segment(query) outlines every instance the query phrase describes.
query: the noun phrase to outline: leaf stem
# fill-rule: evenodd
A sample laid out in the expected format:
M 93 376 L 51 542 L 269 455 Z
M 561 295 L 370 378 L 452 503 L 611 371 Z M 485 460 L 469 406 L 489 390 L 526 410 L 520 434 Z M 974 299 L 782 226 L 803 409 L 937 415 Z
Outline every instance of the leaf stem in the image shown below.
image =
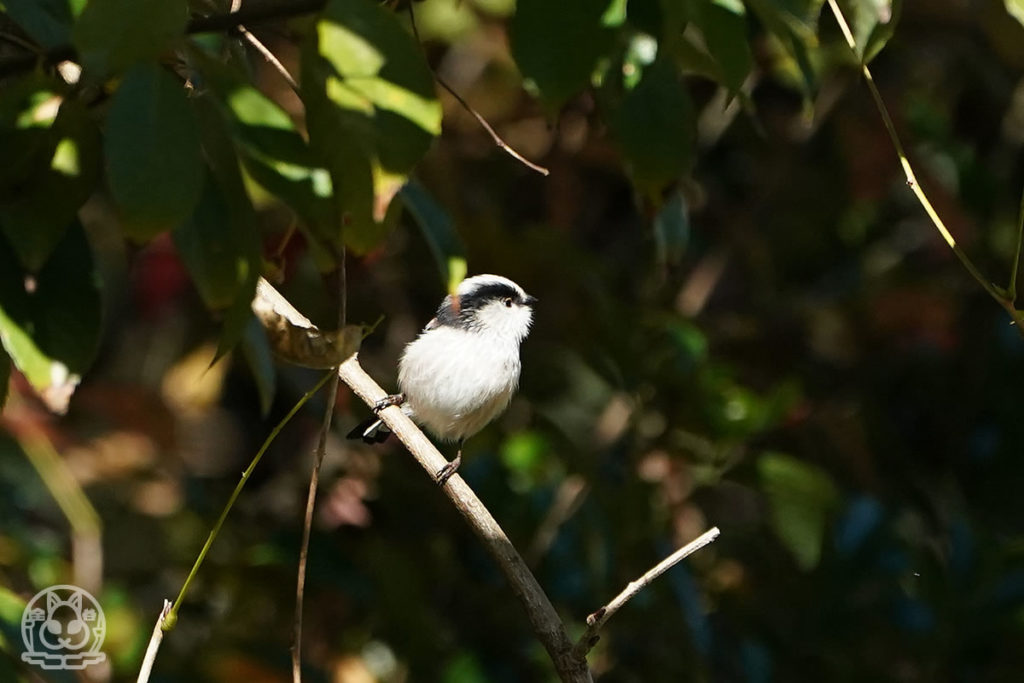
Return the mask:
M 904 172 L 907 184 L 913 192 L 936 228 L 964 267 L 989 295 L 1006 310 L 1016 325 L 1020 334 L 1024 337 L 1024 314 L 1014 306 L 1016 262 L 1009 296 L 1001 292 L 988 280 L 982 274 L 958 244 L 934 208 L 918 181 L 897 132 L 894 124 L 866 63 L 860 60 L 860 67 L 866 83 L 882 119 Z M 857 55 L 856 42 L 848 24 L 836 0 L 828 0 L 829 6 L 851 50 Z M 1021 248 L 1018 240 L 1018 256 Z
M 1015 251 L 1008 290 L 1009 297 L 1011 302 L 1015 302 L 1018 296 L 1017 283 L 1017 278 L 1022 247 L 1024 244 L 1024 192 L 1023 190 L 1018 215 L 1017 247 Z
M 295 404 L 284 418 L 276 425 L 262 445 L 242 475 L 210 533 L 170 610 L 165 617 L 161 626 L 162 630 L 166 632 L 172 630 L 177 622 L 177 614 L 185 595 L 217 536 L 225 520 L 253 471 L 270 445 L 286 425 L 306 402 L 322 388 L 336 373 L 328 372 Z

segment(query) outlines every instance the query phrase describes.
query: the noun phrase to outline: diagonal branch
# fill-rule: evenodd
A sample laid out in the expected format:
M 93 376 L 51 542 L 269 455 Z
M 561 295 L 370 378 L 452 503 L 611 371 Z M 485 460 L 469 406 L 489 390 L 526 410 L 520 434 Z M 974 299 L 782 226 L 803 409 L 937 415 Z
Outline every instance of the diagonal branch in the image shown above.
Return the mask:
M 671 554 L 639 578 L 631 582 L 610 602 L 596 611 L 587 618 L 588 627 L 577 643 L 575 650 L 579 655 L 584 657 L 599 639 L 598 632 L 611 617 L 627 602 L 653 581 L 682 560 L 716 540 L 720 533 L 718 527 L 713 527 L 697 538 Z
M 575 649 L 559 616 L 522 558 L 488 510 L 461 477 L 456 472 L 442 489 L 497 563 L 517 597 L 523 605 L 535 634 L 547 650 L 562 681 L 576 683 L 586 683 L 592 681 L 585 657 Z M 418 462 L 432 476 L 448 462 L 414 423 L 398 407 L 390 407 L 379 412 L 380 418 L 402 442 Z M 338 372 L 340 378 L 362 400 L 369 406 L 373 406 L 388 395 L 360 366 L 357 355 L 353 355 L 340 366 Z

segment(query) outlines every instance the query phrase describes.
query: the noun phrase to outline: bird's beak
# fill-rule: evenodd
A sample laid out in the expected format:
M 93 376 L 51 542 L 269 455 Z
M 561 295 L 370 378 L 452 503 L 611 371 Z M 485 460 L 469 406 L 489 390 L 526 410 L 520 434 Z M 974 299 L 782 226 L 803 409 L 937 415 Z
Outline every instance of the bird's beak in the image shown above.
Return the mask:
M 537 298 L 530 295 L 526 295 L 521 302 L 524 304 L 531 307 L 537 303 Z

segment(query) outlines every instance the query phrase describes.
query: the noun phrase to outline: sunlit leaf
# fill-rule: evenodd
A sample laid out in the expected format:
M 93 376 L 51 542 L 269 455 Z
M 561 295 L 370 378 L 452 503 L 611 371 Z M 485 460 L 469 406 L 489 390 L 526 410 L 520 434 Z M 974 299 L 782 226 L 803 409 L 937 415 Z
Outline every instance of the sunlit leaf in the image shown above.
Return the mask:
M 638 189 L 649 196 L 657 196 L 663 186 L 679 178 L 689 167 L 692 159 L 695 136 L 695 123 L 692 105 L 687 88 L 670 64 L 659 59 L 645 70 L 637 86 L 626 93 L 618 111 L 611 118 L 615 135 L 623 151 L 631 175 Z
M 0 339 L 13 361 L 52 410 L 63 413 L 81 375 L 90 364 L 97 350 L 101 319 L 99 290 L 91 250 L 81 226 L 75 224 L 67 233 L 38 273 L 30 275 L 14 260 L 12 248 L 0 237 Z
M 465 276 L 467 270 L 464 244 L 458 234 L 450 217 L 423 186 L 411 180 L 400 190 L 400 195 L 407 209 L 421 229 L 437 265 L 443 281 L 449 292 L 453 291 Z
M 105 142 L 110 188 L 121 213 L 127 235 L 139 240 L 146 240 L 163 231 L 174 228 L 190 215 L 202 191 L 204 175 L 200 147 L 199 129 L 181 84 L 171 74 L 154 64 L 141 64 L 129 70 L 115 94 L 108 114 Z
M 343 219 L 346 243 L 362 252 L 377 245 L 389 228 L 389 208 L 407 173 L 417 163 L 440 130 L 441 110 L 432 76 L 417 42 L 388 10 L 368 0 L 334 0 L 327 5 L 317 25 L 315 45 L 308 46 L 303 61 L 303 95 L 307 107 L 309 131 L 314 146 L 330 168 L 335 194 Z
M 333 188 L 329 171 L 316 161 L 316 156 L 284 110 L 252 85 L 243 74 L 199 51 L 193 51 L 193 57 L 205 82 L 216 96 L 223 113 L 218 112 L 215 117 L 228 120 L 231 131 L 231 144 L 235 146 L 248 175 L 266 190 L 289 206 L 315 235 L 329 240 L 338 234 L 340 220 L 333 205 Z M 203 120 L 203 129 L 211 124 Z
M 96 77 L 123 70 L 134 63 L 158 57 L 183 35 L 188 16 L 188 6 L 186 0 L 90 0 L 72 30 L 72 42 L 77 49 L 85 68 Z
M 510 28 L 512 53 L 523 76 L 535 85 L 548 112 L 553 114 L 571 97 L 587 87 L 592 73 L 599 59 L 611 46 L 611 33 L 602 20 L 610 3 L 590 0 L 563 0 L 555 3 L 542 0 L 519 0 Z
M 1024 26 L 1024 0 L 1004 0 L 1004 4 L 1007 12 L 1011 16 Z
M 772 527 L 775 533 L 791 553 L 799 567 L 806 572 L 817 566 L 820 558 L 824 536 L 829 515 L 838 503 L 838 492 L 831 478 L 824 470 L 788 455 L 777 453 L 766 453 L 757 462 L 763 490 L 770 506 Z

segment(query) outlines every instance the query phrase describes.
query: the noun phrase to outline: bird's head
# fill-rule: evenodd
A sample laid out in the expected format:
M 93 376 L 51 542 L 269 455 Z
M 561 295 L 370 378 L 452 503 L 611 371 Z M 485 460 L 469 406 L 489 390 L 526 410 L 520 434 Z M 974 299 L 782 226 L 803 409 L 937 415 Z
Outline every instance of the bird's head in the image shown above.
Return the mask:
M 533 308 L 536 300 L 514 282 L 501 276 L 486 274 L 471 277 L 462 281 L 454 294 L 447 296 L 439 308 L 435 318 L 428 327 L 451 326 L 482 333 L 499 338 L 520 342 L 527 336 L 532 322 Z

